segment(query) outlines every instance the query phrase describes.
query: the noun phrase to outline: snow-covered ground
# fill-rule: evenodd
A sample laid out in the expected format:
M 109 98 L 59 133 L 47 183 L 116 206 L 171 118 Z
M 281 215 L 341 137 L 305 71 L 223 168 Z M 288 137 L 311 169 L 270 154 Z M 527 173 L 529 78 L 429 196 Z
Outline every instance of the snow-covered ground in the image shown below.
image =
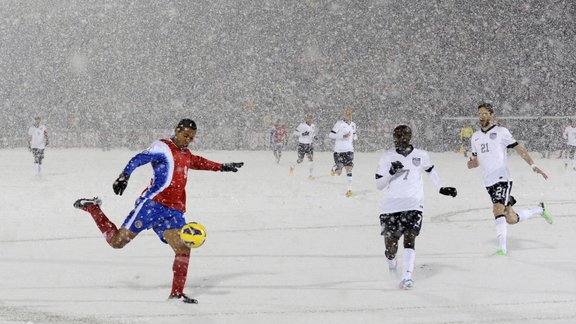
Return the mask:
M 381 193 L 375 189 L 374 172 L 381 153 L 356 153 L 353 198 L 345 198 L 345 177 L 330 177 L 331 152 L 317 152 L 315 164 L 316 181 L 307 180 L 306 164 L 298 166 L 294 175 L 288 175 L 288 164 L 296 158 L 295 152 L 286 152 L 278 166 L 271 152 L 203 151 L 198 154 L 219 162 L 246 161 L 239 173 L 189 172 L 187 220 L 200 222 L 209 229 L 206 244 L 192 253 L 187 286 L 188 294 L 199 299 L 197 306 L 165 301 L 170 289 L 173 252 L 148 230 L 121 251 L 108 247 L 89 215 L 72 207 L 75 198 L 98 195 L 103 199 L 103 209 L 116 224 L 120 224 L 132 207 L 135 199 L 150 179 L 150 166 L 142 167 L 135 172 L 123 197 L 113 195 L 111 184 L 131 156 L 136 153 L 127 150 L 47 149 L 42 178 L 33 177 L 32 156 L 25 148 L 0 150 L 0 274 L 0 323 L 351 323 L 576 323 L 576 171 L 565 170 L 560 159 L 536 160 L 551 177 L 547 182 L 533 172 L 517 155 L 509 157 L 515 180 L 513 191 L 520 207 L 547 201 L 555 218 L 552 226 L 537 217 L 509 228 L 509 257 L 495 256 L 496 238 L 489 197 L 482 185 L 479 170 L 467 170 L 464 156 L 454 153 L 431 153 L 443 184 L 457 187 L 460 196 L 454 198 L 438 195 L 426 178 L 426 201 L 423 230 L 416 243 L 415 290 L 403 291 L 396 288 L 399 280 L 388 273 L 378 218 Z

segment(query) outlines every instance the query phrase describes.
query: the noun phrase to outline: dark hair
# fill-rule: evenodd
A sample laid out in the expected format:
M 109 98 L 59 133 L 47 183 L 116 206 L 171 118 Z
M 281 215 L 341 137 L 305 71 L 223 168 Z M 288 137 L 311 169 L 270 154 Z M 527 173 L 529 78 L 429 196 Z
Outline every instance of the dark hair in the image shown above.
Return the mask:
M 481 103 L 478 107 L 478 111 L 480 108 L 484 108 L 487 109 L 490 113 L 491 114 L 495 113 L 494 112 L 492 104 L 488 103 Z
M 194 130 L 198 130 L 197 129 L 196 123 L 193 120 L 189 119 L 182 119 L 178 124 L 176 127 L 176 129 L 180 129 L 189 128 Z

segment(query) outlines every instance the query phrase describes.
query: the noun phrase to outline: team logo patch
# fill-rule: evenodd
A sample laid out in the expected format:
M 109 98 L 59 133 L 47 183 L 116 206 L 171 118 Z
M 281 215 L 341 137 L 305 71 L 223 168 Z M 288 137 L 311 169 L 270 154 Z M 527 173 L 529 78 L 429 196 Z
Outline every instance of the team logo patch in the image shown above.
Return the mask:
M 420 158 L 415 157 L 411 159 L 413 160 L 412 161 L 413 165 L 417 167 L 420 166 L 421 160 Z
M 138 220 L 138 221 L 135 222 L 134 225 L 136 228 L 141 228 L 143 226 L 142 222 Z
M 491 132 L 489 136 L 491 140 L 493 140 L 497 138 L 497 133 L 493 132 L 492 134 Z

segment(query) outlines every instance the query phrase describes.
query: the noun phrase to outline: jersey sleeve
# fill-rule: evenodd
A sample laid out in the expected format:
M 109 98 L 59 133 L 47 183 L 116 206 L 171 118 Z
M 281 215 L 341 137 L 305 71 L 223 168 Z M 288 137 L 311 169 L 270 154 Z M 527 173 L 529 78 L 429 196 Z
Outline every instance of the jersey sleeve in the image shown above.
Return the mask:
M 502 131 L 502 142 L 505 146 L 509 147 L 517 142 L 514 138 L 510 132 L 507 128 L 503 128 Z
M 128 163 L 123 170 L 123 173 L 127 174 L 129 177 L 133 171 L 140 166 L 151 162 L 156 158 L 156 154 L 149 151 L 150 150 L 146 150 L 140 153 L 139 153 L 132 158 Z
M 221 164 L 207 159 L 203 157 L 190 154 L 189 169 L 199 170 L 216 171 L 221 171 Z
M 434 165 L 432 163 L 428 153 L 423 151 L 422 157 L 422 161 L 421 161 L 423 169 L 424 170 L 428 172 L 430 172 L 434 167 Z
M 378 166 L 375 175 L 376 185 L 377 189 L 381 190 L 387 187 L 390 182 L 391 178 L 389 171 L 391 165 L 391 161 L 388 154 L 385 154 L 379 161 Z
M 338 131 L 339 132 L 341 127 L 339 122 L 337 122 L 333 127 L 330 133 L 329 134 L 329 138 L 334 139 L 340 138 L 339 137 Z M 341 138 L 341 135 L 340 136 Z
M 478 155 L 477 154 L 477 149 L 475 145 L 475 138 L 476 138 L 475 134 L 473 134 L 470 139 L 471 146 L 470 144 L 471 152 L 471 154 L 474 156 Z

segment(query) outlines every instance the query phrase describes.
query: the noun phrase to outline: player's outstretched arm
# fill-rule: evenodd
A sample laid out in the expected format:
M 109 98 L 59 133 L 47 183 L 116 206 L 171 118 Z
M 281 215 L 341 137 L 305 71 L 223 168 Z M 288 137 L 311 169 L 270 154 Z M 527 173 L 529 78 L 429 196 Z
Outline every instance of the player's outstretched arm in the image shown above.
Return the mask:
M 524 146 L 518 144 L 515 148 L 517 153 L 519 154 L 521 158 L 527 162 L 531 167 L 534 172 L 539 174 L 542 175 L 545 180 L 549 179 L 548 178 L 547 174 L 535 164 L 533 160 Z

